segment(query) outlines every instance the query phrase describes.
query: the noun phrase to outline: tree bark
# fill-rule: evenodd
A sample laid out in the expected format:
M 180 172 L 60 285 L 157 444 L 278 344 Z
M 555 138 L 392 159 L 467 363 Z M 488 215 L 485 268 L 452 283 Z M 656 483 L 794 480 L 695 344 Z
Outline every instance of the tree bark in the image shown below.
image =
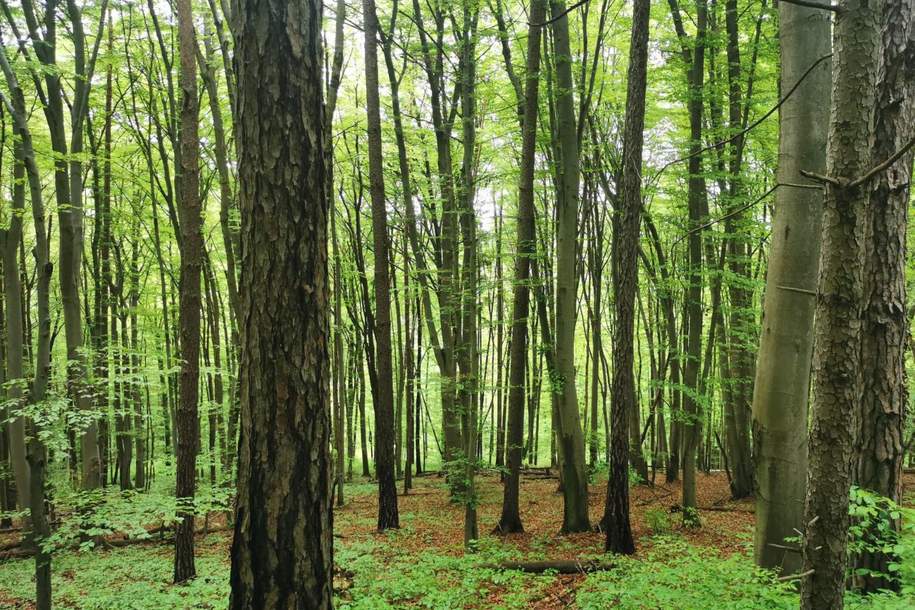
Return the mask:
M 556 101 L 560 153 L 557 221 L 556 340 L 556 362 L 558 375 L 552 392 L 559 397 L 555 431 L 562 470 L 564 505 L 562 531 L 566 533 L 588 531 L 590 527 L 588 511 L 588 482 L 585 460 L 584 439 L 578 407 L 575 377 L 575 337 L 577 278 L 576 270 L 579 185 L 579 147 L 576 126 L 568 17 L 564 0 L 551 0 L 551 11 L 553 19 L 551 24 L 555 47 L 555 64 L 557 88 Z
M 813 334 L 814 306 L 819 264 L 822 197 L 815 189 L 784 186 L 777 189 L 752 406 L 756 493 L 755 559 L 758 565 L 768 568 L 781 567 L 784 573 L 797 573 L 801 564 L 799 554 L 779 548 L 802 527 L 807 461 L 807 414 Z M 810 74 L 780 108 L 778 182 L 804 184 L 800 169 L 823 172 L 829 104 L 829 65 L 827 60 Z M 830 18 L 827 12 L 781 2 L 779 6 L 779 38 L 781 50 L 781 91 L 794 86 L 813 63 L 830 52 Z
M 302 608 L 328 610 L 332 607 L 332 546 L 330 425 L 329 304 L 327 257 L 327 213 L 322 96 L 321 5 L 315 0 L 272 0 L 238 5 L 233 18 L 238 103 L 236 133 L 239 167 L 242 253 L 240 291 L 242 317 L 240 371 L 241 425 L 239 459 L 239 490 L 232 552 L 230 608 Z
M 909 340 L 909 325 L 907 317 L 906 273 L 907 217 L 914 152 L 910 151 L 876 179 L 870 192 L 866 239 L 869 245 L 864 272 L 864 305 L 861 358 L 863 385 L 857 461 L 854 474 L 856 484 L 898 503 L 902 500 L 902 466 L 905 444 L 904 434 L 908 395 L 905 356 Z M 872 157 L 874 161 L 886 160 L 915 136 L 915 4 L 910 0 L 895 0 L 884 4 L 882 23 L 882 46 L 877 97 Z M 856 558 L 855 567 L 889 575 L 889 564 L 900 559 L 892 553 L 868 552 Z M 860 578 L 858 583 L 865 591 L 872 592 L 882 589 L 899 589 L 899 580 L 870 574 Z M 890 519 L 895 530 L 899 527 L 898 520 Z
M 199 421 L 198 417 L 201 314 L 201 271 L 203 262 L 202 209 L 199 192 L 199 172 L 198 107 L 196 69 L 197 46 L 190 0 L 178 0 L 181 105 L 180 140 L 180 167 L 178 173 L 178 205 L 181 233 L 180 251 L 181 255 L 179 309 L 181 364 L 177 418 L 177 441 L 176 496 L 180 521 L 176 529 L 175 548 L 174 583 L 182 582 L 195 577 L 194 550 L 194 515 L 193 504 L 196 482 L 196 456 L 199 444 Z
M 634 372 L 634 333 L 635 317 L 634 304 L 638 281 L 638 257 L 640 220 L 642 203 L 641 194 L 642 156 L 647 78 L 648 34 L 651 0 L 636 0 L 633 9 L 623 146 L 623 161 L 620 208 L 617 212 L 618 220 L 614 225 L 617 229 L 613 244 L 612 259 L 615 300 L 611 425 L 611 462 L 603 524 L 606 530 L 605 550 L 616 553 L 633 554 L 635 549 L 629 518 L 629 420 L 631 412 L 637 408 Z M 631 450 L 640 450 L 638 444 Z
M 363 0 L 363 15 L 365 34 L 365 70 L 369 173 L 374 253 L 375 322 L 374 326 L 377 393 L 372 397 L 375 417 L 375 462 L 379 496 L 378 531 L 399 527 L 395 472 L 393 372 L 391 333 L 391 305 L 386 203 L 384 187 L 377 48 L 378 26 L 374 0 Z
M 881 5 L 862 0 L 841 0 L 842 12 L 833 26 L 833 50 L 832 102 L 827 147 L 827 176 L 837 178 L 837 183 L 825 183 L 821 261 L 816 308 L 813 404 L 810 436 L 803 555 L 805 573 L 810 572 L 801 582 L 801 610 L 842 609 L 845 591 L 847 534 L 850 521 L 848 509 L 862 386 L 861 355 L 865 229 L 869 184 L 857 185 L 852 182 L 870 169 L 880 38 Z
M 527 365 L 528 328 L 530 305 L 530 276 L 531 260 L 536 253 L 534 215 L 534 179 L 539 91 L 540 51 L 541 27 L 537 25 L 544 20 L 546 13 L 546 0 L 532 0 L 529 19 L 531 24 L 528 34 L 525 85 L 523 105 L 521 167 L 520 166 L 516 249 L 513 274 L 512 319 L 509 344 L 509 383 L 507 411 L 507 457 L 508 473 L 504 480 L 502 512 L 496 530 L 502 533 L 524 532 L 519 510 L 519 484 L 524 445 L 525 376 Z

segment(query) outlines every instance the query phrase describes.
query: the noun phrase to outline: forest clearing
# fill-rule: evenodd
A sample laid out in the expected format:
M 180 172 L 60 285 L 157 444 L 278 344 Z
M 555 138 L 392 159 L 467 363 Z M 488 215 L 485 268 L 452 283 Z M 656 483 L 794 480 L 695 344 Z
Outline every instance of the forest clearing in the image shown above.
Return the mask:
M 541 608 L 887 610 L 915 608 L 915 424 L 911 412 L 915 273 L 909 228 L 915 143 L 915 0 L 0 0 L 0 608 L 310 610 Z

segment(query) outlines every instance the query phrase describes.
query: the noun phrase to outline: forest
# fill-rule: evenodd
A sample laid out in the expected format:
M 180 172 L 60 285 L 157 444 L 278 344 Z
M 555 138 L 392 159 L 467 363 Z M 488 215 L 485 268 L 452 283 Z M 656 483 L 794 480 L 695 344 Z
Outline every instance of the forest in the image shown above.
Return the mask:
M 915 134 L 915 0 L 128 0 L 0 0 L 0 609 L 385 609 L 716 609 L 887 610 L 915 608 L 915 425 L 908 421 L 915 267 L 907 256 Z

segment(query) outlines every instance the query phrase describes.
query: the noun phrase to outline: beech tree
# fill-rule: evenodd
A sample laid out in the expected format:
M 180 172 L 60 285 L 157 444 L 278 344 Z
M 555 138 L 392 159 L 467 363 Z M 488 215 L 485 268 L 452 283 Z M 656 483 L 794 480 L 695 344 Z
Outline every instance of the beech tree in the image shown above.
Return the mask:
M 822 172 L 824 168 L 829 105 L 821 102 L 830 95 L 830 18 L 826 11 L 780 2 L 781 91 L 786 92 L 796 87 L 796 91 L 781 104 L 779 119 L 778 183 L 783 185 L 776 190 L 771 243 L 754 388 L 753 409 L 756 497 L 755 559 L 759 565 L 795 573 L 801 566 L 801 554 L 781 548 L 802 526 L 806 478 L 807 453 L 806 432 L 816 287 L 819 265 L 822 197 L 817 184 L 799 174 L 803 170 Z

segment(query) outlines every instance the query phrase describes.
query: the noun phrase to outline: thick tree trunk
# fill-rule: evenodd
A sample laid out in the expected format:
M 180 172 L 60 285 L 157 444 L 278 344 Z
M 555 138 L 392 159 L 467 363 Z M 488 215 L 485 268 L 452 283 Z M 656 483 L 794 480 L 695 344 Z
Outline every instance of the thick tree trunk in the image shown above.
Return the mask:
M 178 0 L 181 106 L 180 156 L 178 209 L 180 217 L 181 239 L 180 246 L 181 256 L 179 310 L 181 366 L 177 428 L 178 443 L 176 493 L 180 522 L 176 528 L 174 582 L 182 582 L 196 576 L 194 560 L 194 515 L 192 507 L 196 483 L 196 456 L 199 444 L 199 421 L 198 417 L 201 308 L 201 271 L 203 262 L 202 209 L 199 193 L 199 166 L 198 113 L 196 67 L 197 46 L 190 0 Z
M 793 537 L 802 526 L 807 460 L 807 414 L 815 300 L 819 261 L 822 196 L 816 189 L 784 186 L 777 189 L 753 397 L 753 433 L 756 491 L 755 559 L 758 565 L 769 568 L 781 567 L 785 573 L 796 572 L 800 566 L 800 555 L 783 549 L 786 537 Z M 829 65 L 825 59 L 801 84 L 780 108 L 778 183 L 803 184 L 800 169 L 822 172 L 825 165 L 825 149 L 829 103 Z M 781 50 L 781 90 L 785 92 L 796 84 L 813 63 L 830 53 L 830 17 L 828 12 L 784 3 L 779 3 L 779 38 Z
M 906 243 L 908 207 L 914 153 L 910 151 L 876 179 L 870 194 L 867 240 L 869 246 L 864 273 L 864 313 L 861 358 L 863 381 L 860 428 L 855 479 L 857 484 L 897 503 L 901 502 L 902 465 L 905 441 L 904 435 L 908 393 L 905 359 L 909 338 L 906 290 Z M 915 1 L 895 0 L 884 4 L 882 23 L 882 53 L 876 107 L 873 161 L 887 159 L 915 136 Z M 900 560 L 892 553 L 869 552 L 858 556 L 855 567 L 889 575 L 889 563 Z M 858 583 L 866 591 L 899 587 L 898 580 L 867 574 Z M 899 527 L 898 520 L 891 520 L 895 529 Z
M 801 582 L 801 606 L 802 610 L 842 609 L 845 589 L 847 536 L 850 520 L 848 509 L 862 386 L 861 350 L 866 215 L 870 183 L 853 183 L 870 169 L 872 158 L 871 148 L 880 43 L 881 5 L 862 0 L 841 0 L 842 12 L 833 25 L 833 92 L 827 151 L 827 175 L 837 183 L 825 183 L 821 263 L 816 302 L 813 407 L 810 437 L 803 556 L 806 576 Z
M 647 70 L 650 0 L 636 0 L 634 6 L 627 85 L 620 209 L 616 211 L 618 218 L 613 244 L 612 267 L 615 292 L 615 304 L 612 394 L 611 461 L 603 525 L 606 530 L 605 550 L 616 553 L 633 554 L 635 549 L 629 518 L 629 419 L 632 411 L 637 407 L 633 369 L 635 312 L 634 305 L 638 282 L 638 260 L 639 234 L 642 202 L 641 197 L 642 156 Z M 631 450 L 640 450 L 637 443 Z
M 230 608 L 241 610 L 251 608 L 302 608 L 328 610 L 332 607 L 332 546 L 329 366 L 327 240 L 327 220 L 321 54 L 321 4 L 313 0 L 292 0 L 241 4 L 233 17 L 238 95 L 236 131 L 239 167 L 242 244 L 240 293 L 242 318 L 240 371 L 241 425 L 238 480 L 239 488 L 232 553 Z

